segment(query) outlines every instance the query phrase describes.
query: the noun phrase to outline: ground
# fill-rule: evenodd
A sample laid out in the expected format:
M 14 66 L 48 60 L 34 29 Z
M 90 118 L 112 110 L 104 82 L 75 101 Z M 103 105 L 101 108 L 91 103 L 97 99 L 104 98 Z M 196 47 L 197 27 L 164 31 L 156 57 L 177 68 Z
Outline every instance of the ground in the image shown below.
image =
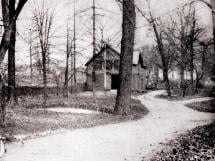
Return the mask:
M 165 144 L 165 147 L 151 158 L 151 161 L 214 161 L 215 159 L 215 124 L 214 122 L 208 125 L 198 127 L 190 131 L 189 131 L 185 134 L 181 135 L 175 139 L 170 141 L 169 143 Z
M 122 161 L 128 160 L 133 161 L 149 160 L 153 154 L 164 146 L 164 144 L 181 134 L 200 125 L 204 125 L 210 123 L 215 116 L 214 114 L 198 112 L 184 106 L 185 104 L 198 101 L 204 101 L 210 98 L 197 99 L 182 101 L 169 101 L 157 98 L 155 96 L 163 93 L 163 91 L 155 91 L 142 96 L 137 96 L 148 109 L 151 112 L 145 117 L 137 121 L 125 122 L 118 124 L 112 124 L 90 128 L 71 131 L 41 138 L 27 140 L 23 143 L 15 143 L 8 145 L 8 152 L 2 159 L 2 161 L 36 161 L 40 160 L 47 161 L 69 161 L 73 160 L 78 161 Z
M 205 101 L 198 103 L 195 102 L 190 104 L 187 104 L 187 106 L 195 110 L 202 111 L 202 112 L 206 112 L 215 113 L 215 109 L 214 104 L 215 106 L 215 100 L 211 100 L 209 101 Z
M 213 118 L 214 121 L 210 124 L 202 126 L 196 127 L 196 128 L 189 131 L 184 134 L 177 137 L 176 139 L 172 140 L 166 144 L 165 144 L 164 148 L 155 154 L 150 160 L 151 161 L 205 161 L 214 161 L 215 159 L 215 118 Z M 210 100 L 201 102 L 195 102 L 187 104 L 185 105 L 188 107 L 201 112 L 207 112 L 214 113 L 215 111 L 215 99 Z
M 8 108 L 7 111 L 6 127 L 4 128 L 0 127 L 0 135 L 7 136 L 10 140 L 19 139 L 23 139 L 47 135 L 54 133 L 63 131 L 68 130 L 73 130 L 79 128 L 84 128 L 96 126 L 101 125 L 118 123 L 120 122 L 139 119 L 148 113 L 147 109 L 142 105 L 140 101 L 133 99 L 131 105 L 132 109 L 127 116 L 115 115 L 111 114 L 114 108 L 115 102 L 115 98 L 113 94 L 108 93 L 105 95 L 101 93 L 97 95 L 97 104 L 95 104 L 92 95 L 89 95 L 89 93 L 85 93 L 76 97 L 72 96 L 68 98 L 58 98 L 55 96 L 50 96 L 48 100 L 46 108 L 41 108 L 42 106 L 43 100 L 36 97 L 30 97 L 25 100 L 20 101 L 19 106 L 15 108 Z

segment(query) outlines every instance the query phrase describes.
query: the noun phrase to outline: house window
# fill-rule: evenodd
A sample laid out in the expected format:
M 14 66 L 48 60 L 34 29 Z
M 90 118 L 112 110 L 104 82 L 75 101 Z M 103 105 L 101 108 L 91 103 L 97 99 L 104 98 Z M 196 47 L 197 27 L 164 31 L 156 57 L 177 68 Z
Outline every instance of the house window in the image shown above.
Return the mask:
M 95 70 L 102 70 L 102 61 L 101 60 L 97 60 L 93 63 L 95 63 Z
M 106 60 L 106 69 L 108 70 L 112 70 L 112 61 L 110 60 Z
M 119 70 L 119 60 L 114 60 L 113 63 L 113 67 L 115 70 Z

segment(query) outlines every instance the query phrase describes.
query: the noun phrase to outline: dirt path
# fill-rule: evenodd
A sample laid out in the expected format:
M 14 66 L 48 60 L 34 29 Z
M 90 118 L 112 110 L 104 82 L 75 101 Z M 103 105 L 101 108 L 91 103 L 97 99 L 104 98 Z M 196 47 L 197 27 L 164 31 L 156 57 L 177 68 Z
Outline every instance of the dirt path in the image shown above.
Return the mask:
M 136 121 L 112 125 L 107 125 L 102 127 L 98 127 L 86 129 L 82 129 L 60 134 L 36 139 L 29 140 L 24 143 L 17 143 L 9 145 L 7 154 L 0 160 L 5 161 L 127 161 L 125 160 L 134 161 L 138 161 L 143 159 L 143 156 L 150 157 L 153 151 L 158 149 L 161 145 L 169 140 L 174 138 L 177 134 L 182 133 L 199 125 L 203 125 L 209 123 L 214 116 L 215 115 L 197 112 L 185 107 L 182 102 L 170 102 L 165 100 L 154 98 L 154 96 L 162 93 L 164 91 L 157 91 L 138 97 L 146 106 L 150 112 L 146 117 L 140 120 Z

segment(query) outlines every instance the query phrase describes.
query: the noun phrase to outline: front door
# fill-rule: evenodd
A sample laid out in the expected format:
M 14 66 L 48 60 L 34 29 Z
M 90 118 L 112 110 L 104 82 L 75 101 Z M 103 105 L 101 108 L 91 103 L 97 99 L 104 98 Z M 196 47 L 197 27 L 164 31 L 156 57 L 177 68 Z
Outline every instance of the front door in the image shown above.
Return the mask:
M 111 78 L 112 82 L 111 80 L 111 88 L 114 89 L 118 89 L 119 85 L 119 75 L 112 75 Z

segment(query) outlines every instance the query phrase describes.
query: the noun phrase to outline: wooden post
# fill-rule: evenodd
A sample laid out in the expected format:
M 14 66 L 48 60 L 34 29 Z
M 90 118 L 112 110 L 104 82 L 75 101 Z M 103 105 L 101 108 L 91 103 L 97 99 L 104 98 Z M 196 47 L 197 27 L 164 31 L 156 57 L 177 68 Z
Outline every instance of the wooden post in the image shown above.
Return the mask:
M 96 35 L 96 25 L 95 20 L 96 22 L 95 4 L 95 0 L 93 0 L 93 8 L 92 6 L 93 10 L 93 58 L 96 54 L 96 40 L 95 35 L 96 37 L 95 33 Z M 95 104 L 97 102 L 96 99 L 95 89 L 96 79 L 95 65 L 95 61 L 93 61 L 92 68 L 92 79 L 93 95 L 94 100 Z
M 107 60 L 106 49 L 105 49 L 105 51 L 104 51 L 104 87 L 106 92 L 106 88 L 107 88 L 107 71 L 106 71 L 106 60 Z M 106 48 L 106 47 L 105 47 Z
M 74 80 L 74 89 L 75 95 L 77 91 L 77 87 L 75 86 L 77 86 L 76 75 L 76 12 L 75 14 L 76 10 L 76 7 L 75 0 L 74 1 L 74 47 L 73 45 L 74 53 L 74 58 L 73 56 L 74 60 L 74 63 L 73 61 L 74 68 L 73 66 L 74 70 L 74 74 L 73 72 Z

